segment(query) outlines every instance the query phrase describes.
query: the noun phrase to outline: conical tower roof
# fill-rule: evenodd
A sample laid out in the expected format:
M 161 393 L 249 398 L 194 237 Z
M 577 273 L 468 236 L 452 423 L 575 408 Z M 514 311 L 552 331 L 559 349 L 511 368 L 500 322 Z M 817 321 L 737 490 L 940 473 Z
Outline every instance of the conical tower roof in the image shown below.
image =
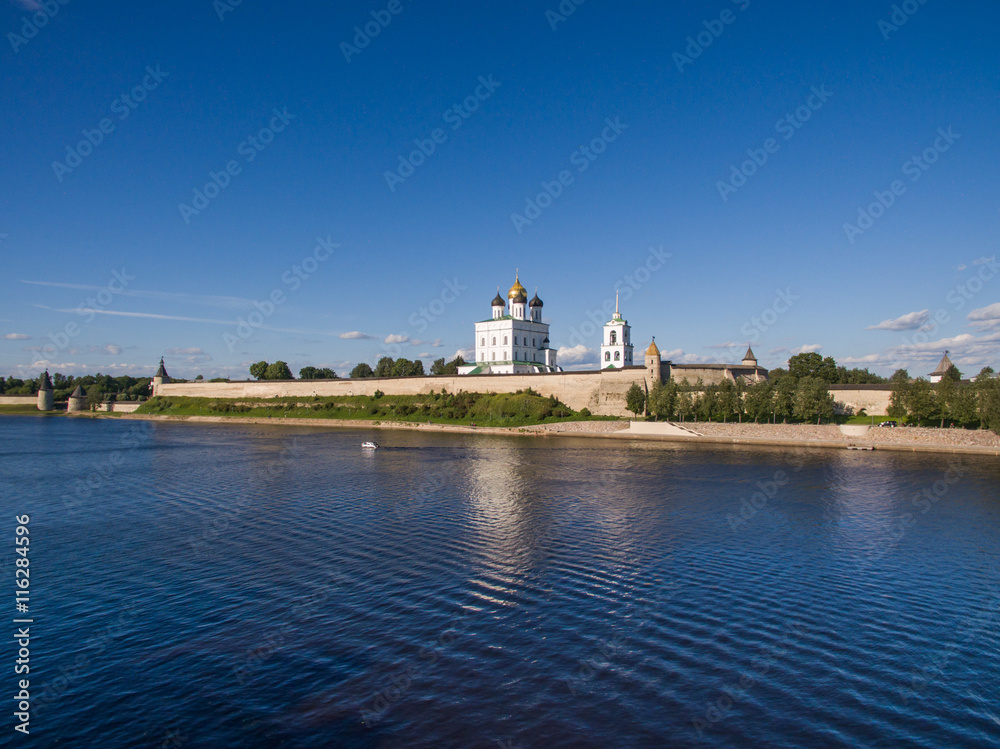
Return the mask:
M 70 397 L 73 398 L 83 398 L 84 394 L 81 386 L 77 385 Z
M 660 356 L 660 351 L 655 342 L 655 338 L 654 336 L 650 345 L 646 351 L 646 356 Z
M 750 345 L 748 345 L 747 351 L 743 358 L 744 361 L 752 361 L 756 362 L 757 360 L 754 354 Z
M 954 366 L 948 356 L 948 352 L 946 351 L 935 371 L 930 374 L 930 376 L 943 376 L 948 371 L 950 367 Z
M 162 356 L 159 365 L 159 367 L 154 377 L 166 377 L 170 376 L 166 372 L 163 358 Z
M 51 379 L 47 370 L 43 374 L 41 378 L 41 384 L 39 389 L 42 391 L 52 391 L 53 387 Z

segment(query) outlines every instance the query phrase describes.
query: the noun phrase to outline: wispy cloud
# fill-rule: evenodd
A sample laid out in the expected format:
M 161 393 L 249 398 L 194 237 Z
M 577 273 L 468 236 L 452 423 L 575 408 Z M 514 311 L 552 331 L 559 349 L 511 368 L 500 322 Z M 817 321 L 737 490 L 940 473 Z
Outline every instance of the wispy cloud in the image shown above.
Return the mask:
M 408 336 L 404 335 L 390 334 L 385 338 L 384 343 L 387 344 L 394 344 L 405 343 L 410 340 Z
M 4 336 L 4 340 L 27 340 L 31 337 L 25 334 L 15 333 L 11 333 Z
M 974 327 L 991 329 L 996 328 L 1000 328 L 1000 303 L 995 303 L 986 307 L 973 310 L 968 317 Z
M 376 336 L 366 334 L 360 331 L 348 331 L 350 332 L 341 333 L 339 336 L 340 339 L 351 340 L 375 340 Z
M 118 296 L 122 296 L 163 301 L 175 304 L 181 304 L 202 305 L 238 309 L 252 305 L 254 300 L 236 297 L 217 295 L 203 295 L 184 292 L 171 292 L 125 288 L 114 292 Z M 21 283 L 30 285 L 97 292 L 107 288 L 104 286 L 58 282 L 22 280 Z
M 803 353 L 814 353 L 818 351 L 824 347 L 820 344 L 808 344 L 799 347 L 792 350 L 791 354 L 795 355 Z
M 921 311 L 917 311 L 906 314 L 894 319 L 889 319 L 882 322 L 877 325 L 869 326 L 867 330 L 905 331 L 918 329 L 924 326 L 928 321 L 931 315 L 929 308 Z

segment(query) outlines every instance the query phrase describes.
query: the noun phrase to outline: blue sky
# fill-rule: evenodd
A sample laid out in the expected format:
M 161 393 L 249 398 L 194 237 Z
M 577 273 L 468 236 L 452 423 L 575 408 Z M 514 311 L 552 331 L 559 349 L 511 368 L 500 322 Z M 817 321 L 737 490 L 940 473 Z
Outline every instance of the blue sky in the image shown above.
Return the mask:
M 600 0 L 512 3 L 409 2 L 268 4 L 256 0 L 159 4 L 0 0 L 3 200 L 0 204 L 0 375 L 35 376 L 40 370 L 150 375 L 162 354 L 174 376 L 248 376 L 247 365 L 261 359 L 347 370 L 386 354 L 431 360 L 473 348 L 473 322 L 489 316 L 492 296 L 512 285 L 516 268 L 529 292 L 538 289 L 565 367 L 593 368 L 601 336 L 592 324 L 621 287 L 623 312 L 643 347 L 654 334 L 666 358 L 687 362 L 734 360 L 750 341 L 763 366 L 783 366 L 790 353 L 808 349 L 887 374 L 904 365 L 915 375 L 930 372 L 946 347 L 966 374 L 1000 364 L 1000 274 L 996 265 L 1000 209 L 1000 48 L 1000 9 L 994 3 L 846 2 L 831 4 L 716 2 L 615 4 Z

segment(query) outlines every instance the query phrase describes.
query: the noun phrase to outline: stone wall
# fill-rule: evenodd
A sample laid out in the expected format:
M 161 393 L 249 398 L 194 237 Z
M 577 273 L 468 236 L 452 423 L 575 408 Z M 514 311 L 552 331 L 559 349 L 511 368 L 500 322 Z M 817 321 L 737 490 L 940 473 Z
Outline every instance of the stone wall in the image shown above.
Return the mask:
M 0 406 L 5 405 L 37 405 L 37 395 L 25 396 L 16 396 L 0 395 Z
M 886 415 L 891 394 L 891 385 L 830 385 L 829 390 L 835 399 L 835 411 L 840 414 L 850 413 L 854 414 L 863 409 L 870 415 Z
M 156 395 L 210 398 L 256 398 L 373 395 L 377 389 L 388 395 L 418 395 L 445 390 L 450 393 L 464 392 L 513 392 L 530 388 L 544 396 L 554 396 L 574 410 L 585 408 L 598 415 L 626 416 L 625 393 L 634 381 L 647 388 L 652 386 L 646 368 L 640 366 L 611 370 L 513 375 L 479 375 L 321 380 L 265 381 L 163 383 L 156 388 Z

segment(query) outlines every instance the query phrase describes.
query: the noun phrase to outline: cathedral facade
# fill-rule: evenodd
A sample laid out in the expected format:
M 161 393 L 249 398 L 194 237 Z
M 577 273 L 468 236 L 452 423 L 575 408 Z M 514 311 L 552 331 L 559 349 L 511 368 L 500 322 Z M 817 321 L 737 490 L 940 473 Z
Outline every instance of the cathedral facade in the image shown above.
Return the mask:
M 498 292 L 491 304 L 491 318 L 475 323 L 475 363 L 460 367 L 459 374 L 520 374 L 563 371 L 556 365 L 557 350 L 550 347 L 549 324 L 542 322 L 543 303 L 536 293 L 530 301 L 517 275 L 514 284 L 510 289 L 506 301 Z

